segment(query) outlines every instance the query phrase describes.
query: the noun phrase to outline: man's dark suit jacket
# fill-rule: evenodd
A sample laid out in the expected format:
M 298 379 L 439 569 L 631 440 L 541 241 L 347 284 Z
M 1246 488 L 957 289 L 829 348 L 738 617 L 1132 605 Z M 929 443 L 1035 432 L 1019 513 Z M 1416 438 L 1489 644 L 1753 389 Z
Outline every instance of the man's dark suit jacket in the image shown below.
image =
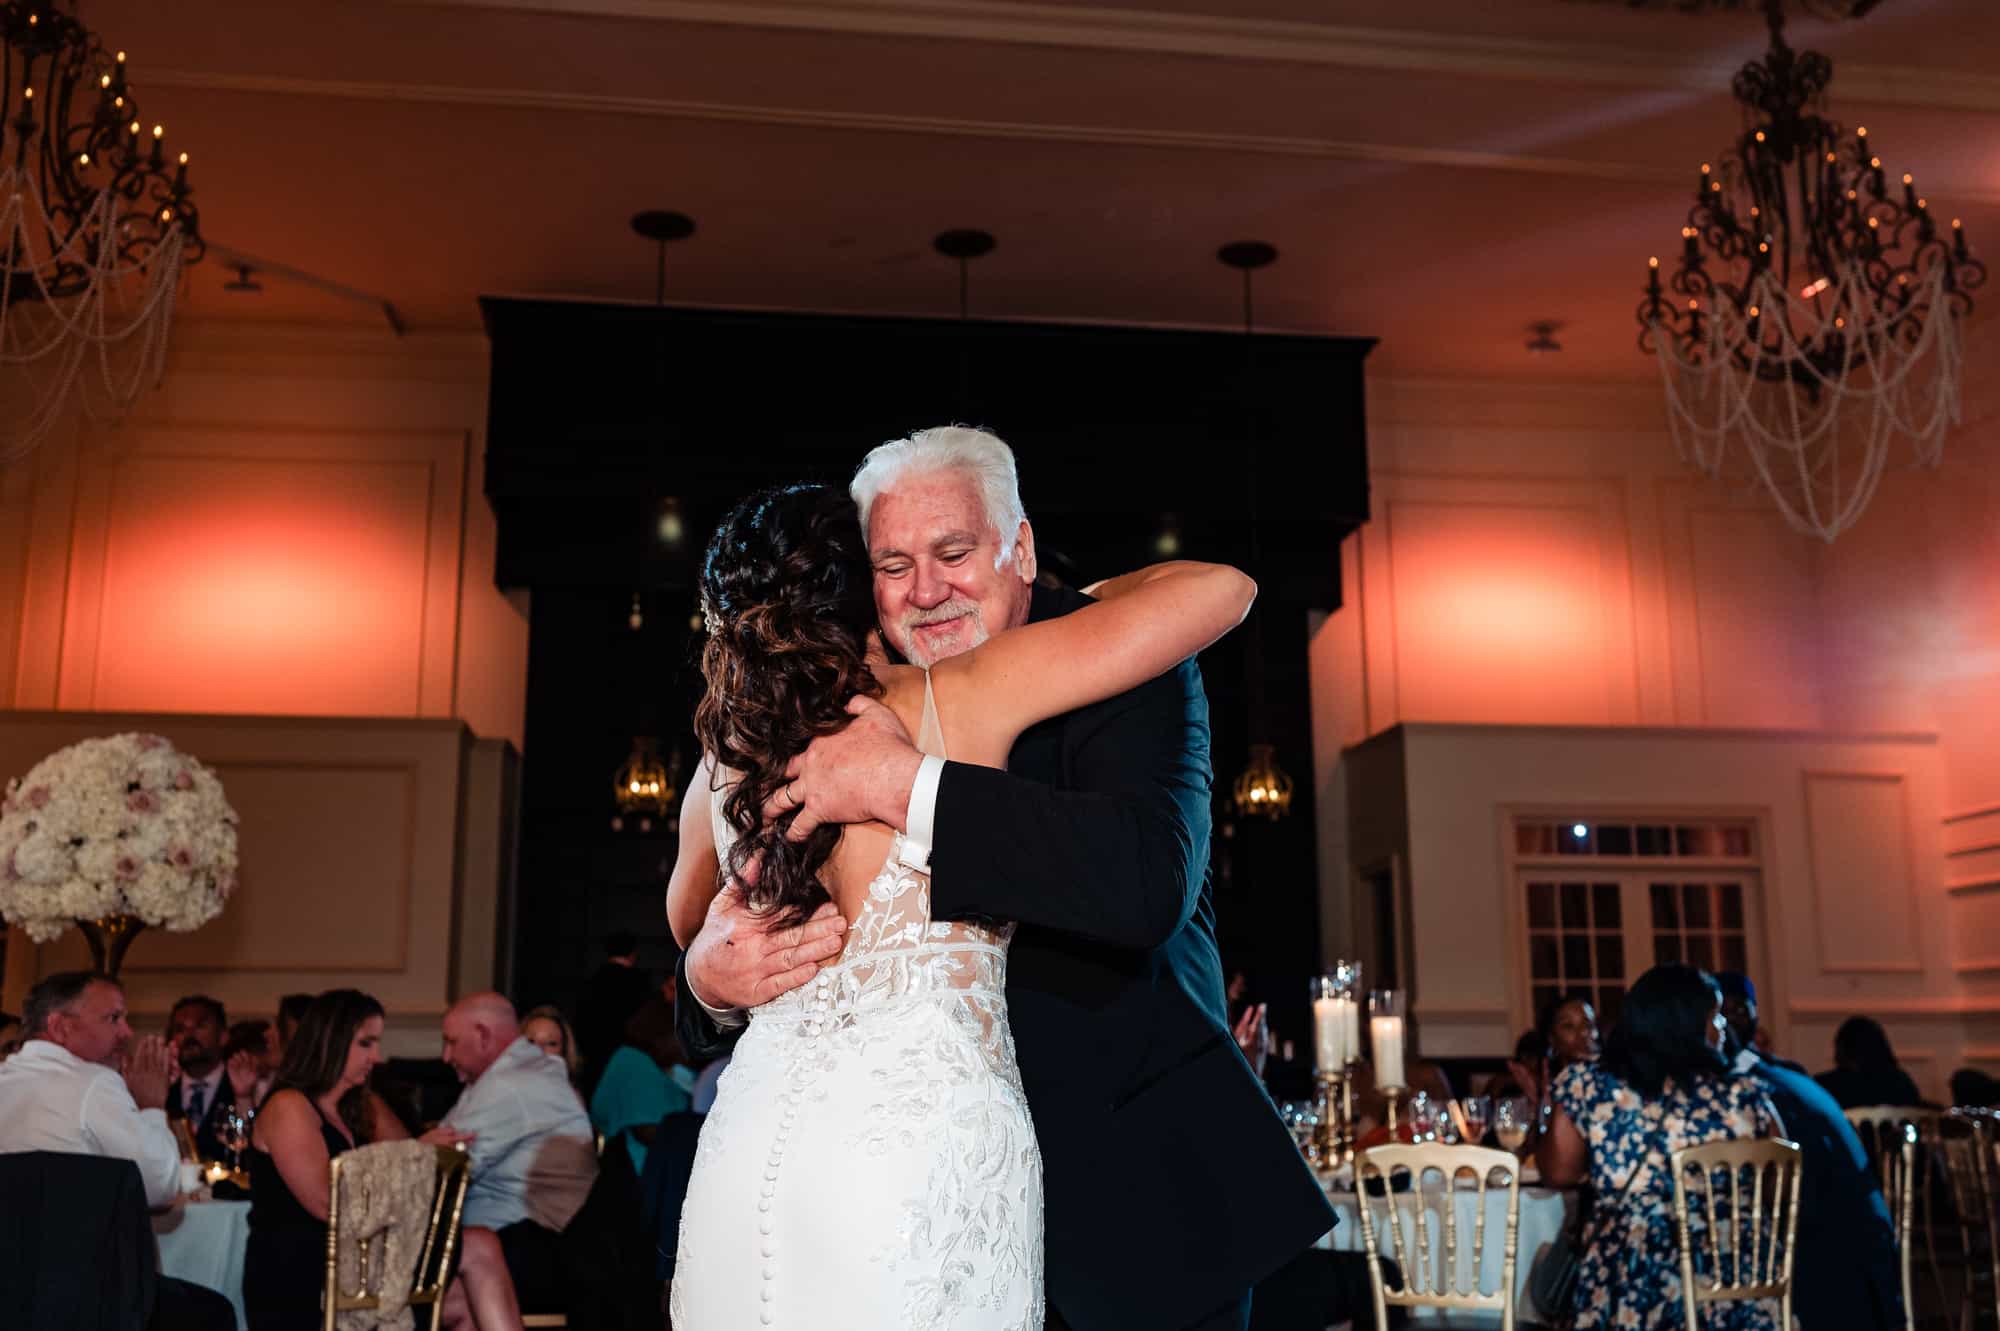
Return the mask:
M 1784 1136 L 1801 1147 L 1802 1167 L 1793 1308 L 1803 1331 L 1891 1331 L 1904 1325 L 1900 1278 L 1890 1217 L 1865 1149 L 1832 1096 L 1809 1075 L 1760 1057 L 1748 1073 L 1766 1089 L 1784 1124 Z
M 205 1105 L 201 1123 L 190 1125 L 198 1153 L 204 1161 L 218 1161 L 227 1159 L 227 1147 L 223 1137 L 223 1122 L 226 1112 L 235 1102 L 233 1087 L 225 1070 L 209 1103 Z M 177 1081 L 169 1090 L 166 1112 L 170 1120 L 186 1119 L 183 1095 L 186 1087 L 183 1082 Z
M 1046 1296 L 1074 1331 L 1170 1331 L 1239 1297 L 1334 1226 L 1332 1210 L 1229 1033 L 1208 869 L 1213 787 L 1206 699 L 1197 665 L 1192 659 L 1138 689 L 1041 723 L 1019 737 L 1005 771 L 947 762 L 939 787 L 931 862 L 933 914 L 939 918 L 981 916 L 1022 922 L 1010 950 L 1008 996 L 1021 1073 L 1045 1163 Z M 699 1054 L 725 1044 L 694 1002 L 678 1004 L 684 1044 Z M 1078 593 L 1035 588 L 1030 621 L 1065 614 L 1088 602 Z

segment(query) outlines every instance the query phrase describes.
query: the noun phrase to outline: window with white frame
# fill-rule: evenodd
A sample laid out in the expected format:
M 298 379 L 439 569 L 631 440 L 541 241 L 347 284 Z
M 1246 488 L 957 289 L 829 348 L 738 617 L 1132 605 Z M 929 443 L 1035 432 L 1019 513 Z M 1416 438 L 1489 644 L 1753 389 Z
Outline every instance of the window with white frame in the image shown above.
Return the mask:
M 1740 818 L 1595 817 L 1581 814 L 1572 816 L 1517 815 L 1513 820 L 1514 873 L 1525 929 L 1527 1012 L 1538 1014 L 1565 992 L 1590 995 L 1606 1028 L 1617 1020 L 1624 990 L 1634 978 L 1657 963 L 1684 962 L 1712 970 L 1737 970 L 1763 981 L 1758 918 L 1757 838 L 1754 820 Z

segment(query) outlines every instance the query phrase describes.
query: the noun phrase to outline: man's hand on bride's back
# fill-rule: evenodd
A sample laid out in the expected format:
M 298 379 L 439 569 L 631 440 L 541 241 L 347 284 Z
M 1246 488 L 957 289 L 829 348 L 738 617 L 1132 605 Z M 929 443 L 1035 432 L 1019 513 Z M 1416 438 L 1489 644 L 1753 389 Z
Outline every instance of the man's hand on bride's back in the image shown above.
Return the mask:
M 802 840 L 820 824 L 877 821 L 906 831 L 910 793 L 923 757 L 893 710 L 875 699 L 856 695 L 846 707 L 854 719 L 839 731 L 817 739 L 787 767 L 788 782 L 764 806 L 764 817 L 770 821 L 797 807 L 799 811 L 786 833 L 791 840 Z
M 832 902 L 825 903 L 806 923 L 774 928 L 776 916 L 754 913 L 733 884 L 712 898 L 704 923 L 689 947 L 686 959 L 686 980 L 701 1003 L 717 1009 L 755 1007 L 808 982 L 824 962 L 839 954 L 843 946 L 846 922 Z

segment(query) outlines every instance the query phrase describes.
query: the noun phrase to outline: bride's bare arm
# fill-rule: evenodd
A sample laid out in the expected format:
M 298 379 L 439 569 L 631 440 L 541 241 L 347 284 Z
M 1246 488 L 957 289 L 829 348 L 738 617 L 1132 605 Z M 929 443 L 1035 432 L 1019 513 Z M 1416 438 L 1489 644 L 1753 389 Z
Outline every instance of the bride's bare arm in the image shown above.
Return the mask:
M 1242 621 L 1256 595 L 1256 584 L 1239 570 L 1223 565 L 1178 561 L 1156 565 L 1096 584 L 1097 602 L 1068 614 L 1004 632 L 974 650 L 937 664 L 932 676 L 950 681 L 945 695 L 967 700 L 949 721 L 955 751 L 993 755 L 997 765 L 1019 733 L 1039 721 L 1117 695 L 1156 677 L 1217 640 Z
M 679 849 L 666 894 L 666 908 L 669 924 L 678 945 L 685 950 L 700 929 L 719 886 L 719 865 L 710 818 L 712 761 L 705 755 L 689 780 L 679 819 Z

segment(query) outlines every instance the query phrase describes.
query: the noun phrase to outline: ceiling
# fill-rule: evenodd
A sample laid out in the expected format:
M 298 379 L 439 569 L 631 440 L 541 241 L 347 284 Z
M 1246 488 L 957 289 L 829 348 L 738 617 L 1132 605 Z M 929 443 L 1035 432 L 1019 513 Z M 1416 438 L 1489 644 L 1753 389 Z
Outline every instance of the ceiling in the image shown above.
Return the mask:
M 693 214 L 701 229 L 668 254 L 668 300 L 712 306 L 916 314 L 956 313 L 957 276 L 928 240 L 950 226 L 991 229 L 1000 246 L 972 272 L 972 311 L 990 317 L 1225 327 L 1240 320 L 1238 280 L 1212 259 L 1219 243 L 1257 236 L 1282 252 L 1256 289 L 1259 326 L 1380 337 L 1375 368 L 1397 374 L 1595 378 L 1645 375 L 1632 317 L 1648 254 L 1671 250 L 1700 161 L 1717 156 L 1737 125 L 1727 76 L 1763 48 L 1762 22 L 1749 13 L 1692 15 L 1604 0 L 1436 0 L 1432 4 L 1294 0 L 376 0 L 299 7 L 241 0 L 88 0 L 82 14 L 110 45 L 128 50 L 141 108 L 188 152 L 210 242 L 267 262 L 259 295 L 223 291 L 233 274 L 217 252 L 190 277 L 190 317 L 378 324 L 384 299 L 416 330 L 476 329 L 482 292 L 651 300 L 656 254 L 626 228 L 636 210 L 666 207 Z M 2000 6 L 1989 0 L 1890 0 L 1860 24 L 1793 23 L 1791 39 L 1835 56 L 1834 115 L 1856 124 L 1990 255 L 2000 254 Z M 1561 355 L 1528 355 L 1528 323 L 1561 320 Z

